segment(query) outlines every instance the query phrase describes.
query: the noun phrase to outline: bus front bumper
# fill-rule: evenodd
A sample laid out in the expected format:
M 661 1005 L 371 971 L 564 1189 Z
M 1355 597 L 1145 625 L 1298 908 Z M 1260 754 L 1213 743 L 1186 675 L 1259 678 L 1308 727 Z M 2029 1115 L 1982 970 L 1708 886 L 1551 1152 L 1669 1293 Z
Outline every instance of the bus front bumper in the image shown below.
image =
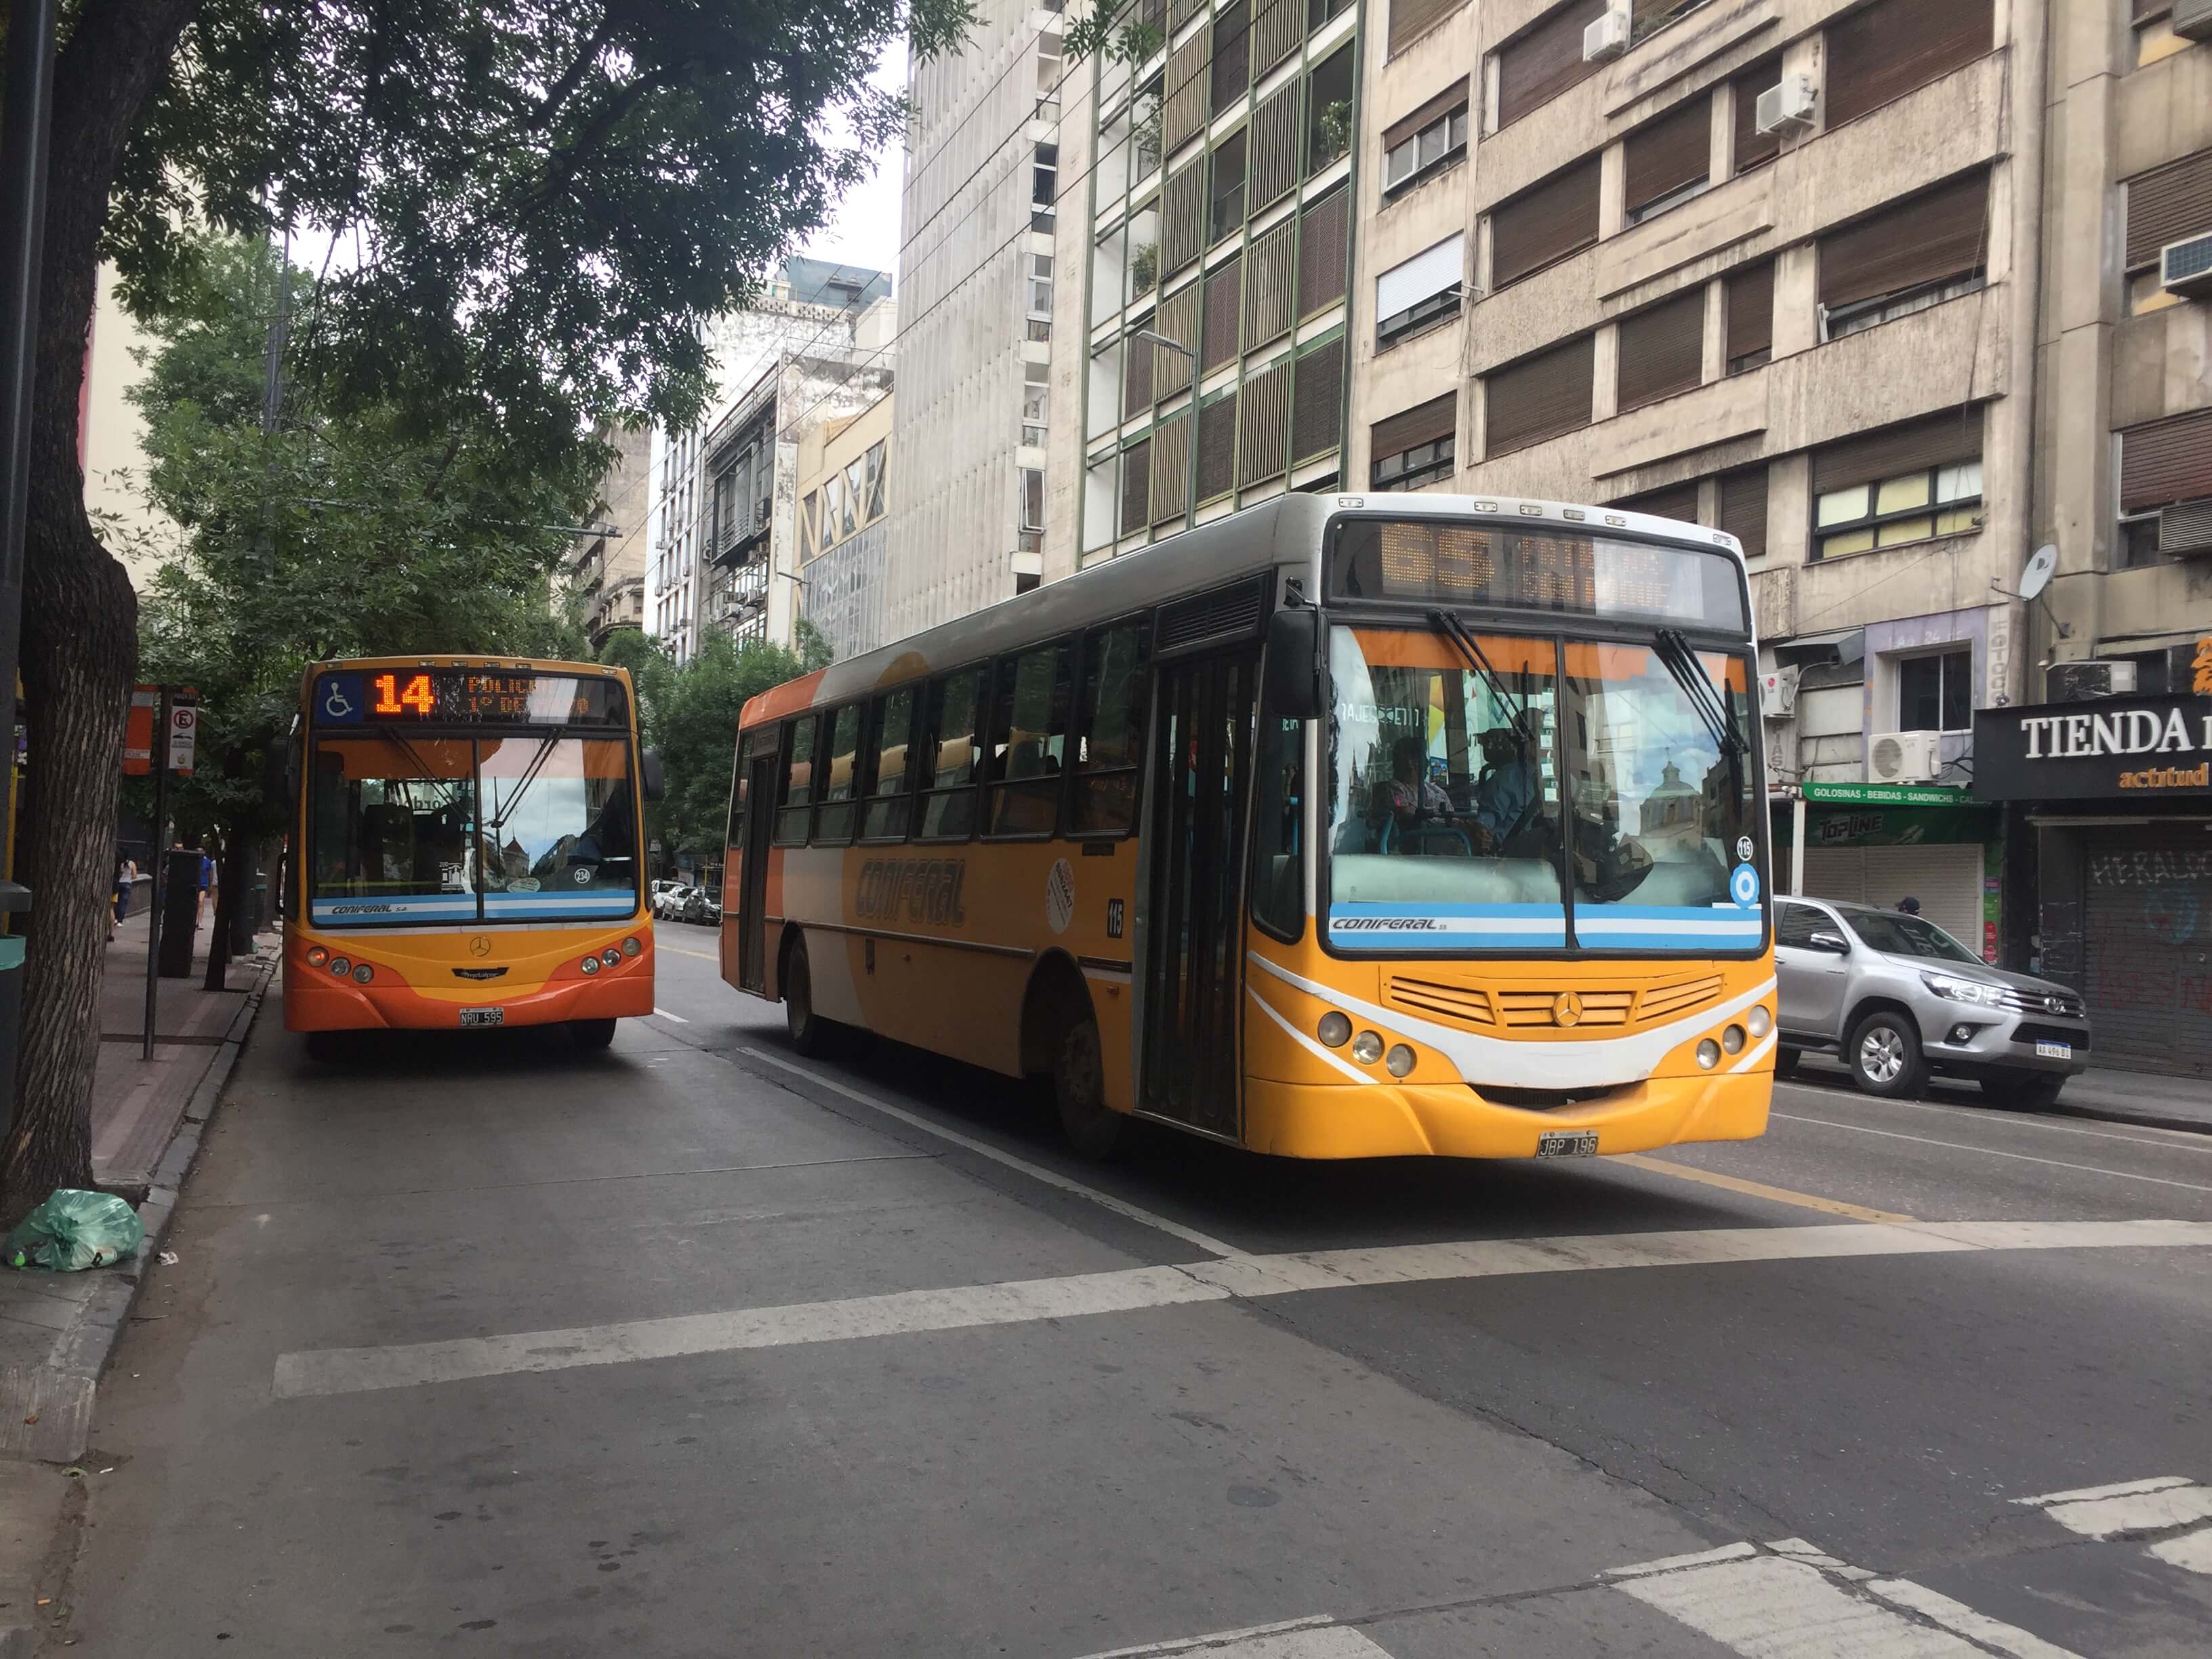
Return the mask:
M 466 1024 L 529 1025 L 649 1015 L 653 1012 L 653 950 L 648 938 L 641 954 L 588 977 L 568 964 L 547 979 L 475 989 L 466 994 L 427 991 L 388 968 L 380 968 L 374 981 L 365 986 L 307 964 L 303 957 L 289 957 L 285 964 L 284 1029 L 301 1032 L 371 1030 L 453 1030 Z M 416 972 L 452 974 L 451 965 L 417 964 Z M 495 1020 L 481 1017 L 487 1008 L 500 1011 Z M 464 1021 L 465 1012 L 479 1017 Z
M 1257 1152 L 1309 1159 L 1421 1156 L 1505 1158 L 1537 1157 L 1546 1133 L 1595 1131 L 1598 1155 L 1653 1150 L 1680 1142 L 1753 1139 L 1764 1133 L 1771 1095 L 1771 1073 L 1763 1071 L 1713 1075 L 1654 1078 L 1572 1106 L 1538 1110 L 1490 1102 L 1468 1085 L 1314 1085 L 1251 1079 L 1245 1083 L 1245 1145 Z

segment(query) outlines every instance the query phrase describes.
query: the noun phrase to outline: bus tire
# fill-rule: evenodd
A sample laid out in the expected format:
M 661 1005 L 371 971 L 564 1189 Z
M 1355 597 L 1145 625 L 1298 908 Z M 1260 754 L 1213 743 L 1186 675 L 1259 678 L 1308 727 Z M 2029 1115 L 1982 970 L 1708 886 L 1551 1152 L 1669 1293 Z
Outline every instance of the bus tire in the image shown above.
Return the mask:
M 817 1058 L 825 1054 L 830 1046 L 830 1024 L 814 1010 L 811 994 L 811 970 L 804 937 L 793 939 L 785 965 L 782 987 L 788 1037 L 793 1050 L 805 1058 Z
M 1774 1073 L 1777 1079 L 1787 1079 L 1796 1076 L 1802 1051 L 1794 1048 L 1778 1046 L 1775 1054 Z
M 1052 1074 L 1055 1106 L 1065 1135 L 1077 1152 L 1086 1158 L 1101 1160 L 1113 1157 L 1124 1145 L 1131 1119 L 1104 1103 L 1102 1044 L 1096 1018 L 1087 1012 L 1064 1029 L 1054 1052 Z
M 613 1018 L 568 1021 L 568 1032 L 573 1043 L 580 1051 L 594 1052 L 605 1050 L 611 1045 L 615 1033 L 617 1023 Z

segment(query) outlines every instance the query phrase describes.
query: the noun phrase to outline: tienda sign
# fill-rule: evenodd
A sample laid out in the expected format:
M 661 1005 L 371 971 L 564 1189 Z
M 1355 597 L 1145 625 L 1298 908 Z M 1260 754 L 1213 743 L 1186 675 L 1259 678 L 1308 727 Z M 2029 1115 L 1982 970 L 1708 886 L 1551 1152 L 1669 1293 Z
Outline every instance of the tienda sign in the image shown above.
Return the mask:
M 2089 703 L 1984 710 L 1975 715 L 1974 795 L 1982 799 L 2083 799 L 2152 793 L 2212 796 L 2212 701 L 2200 696 L 2167 696 L 2101 700 Z

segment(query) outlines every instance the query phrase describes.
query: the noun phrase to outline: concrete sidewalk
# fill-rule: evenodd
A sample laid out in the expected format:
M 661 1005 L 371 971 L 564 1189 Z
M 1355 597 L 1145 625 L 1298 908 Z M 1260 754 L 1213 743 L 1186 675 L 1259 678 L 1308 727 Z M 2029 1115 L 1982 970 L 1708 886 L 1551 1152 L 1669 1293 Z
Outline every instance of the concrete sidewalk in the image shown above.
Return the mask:
M 65 1462 L 83 1455 L 97 1382 L 119 1335 L 148 1264 L 156 1260 L 178 1188 L 258 1010 L 280 946 L 274 933 L 259 936 L 253 955 L 233 958 L 223 993 L 201 989 L 210 928 L 196 933 L 194 969 L 189 978 L 161 980 L 153 1058 L 142 1058 L 148 921 L 143 911 L 119 926 L 106 951 L 101 1002 L 102 1031 L 90 1108 L 94 1182 L 134 1202 L 147 1231 L 140 1255 L 116 1267 L 65 1275 L 0 1269 L 0 1455 Z
M 2149 1127 L 2212 1133 L 2212 1079 L 2181 1078 L 2106 1068 L 2091 1068 L 2069 1081 L 2052 1110 L 2063 1115 Z

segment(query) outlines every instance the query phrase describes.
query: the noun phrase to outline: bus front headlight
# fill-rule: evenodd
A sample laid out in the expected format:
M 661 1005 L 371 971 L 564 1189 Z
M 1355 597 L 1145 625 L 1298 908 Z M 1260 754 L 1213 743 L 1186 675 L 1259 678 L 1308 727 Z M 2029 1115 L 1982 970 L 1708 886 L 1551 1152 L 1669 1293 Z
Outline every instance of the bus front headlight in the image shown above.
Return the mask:
M 1416 1052 L 1408 1046 L 1401 1043 L 1390 1047 L 1385 1060 L 1386 1068 L 1394 1078 L 1404 1079 L 1414 1069 L 1417 1060 Z
M 1762 1004 L 1753 1008 L 1747 1016 L 1746 1024 L 1753 1038 L 1764 1038 L 1772 1028 L 1772 1018 L 1767 1008 Z
M 622 955 L 634 958 L 641 953 L 641 941 L 635 936 L 625 938 L 621 945 Z
M 1352 1043 L 1352 1053 L 1354 1059 L 1364 1065 L 1372 1065 L 1382 1056 L 1384 1046 L 1382 1037 L 1371 1030 L 1360 1031 Z
M 587 976 L 594 975 L 599 971 L 601 964 L 597 955 L 586 955 L 579 964 L 581 972 Z
M 1708 1038 L 1699 1042 L 1696 1052 L 1697 1063 L 1703 1068 L 1711 1069 L 1718 1063 L 1722 1053 L 1719 1044 L 1711 1039 Z
M 1352 1037 L 1352 1027 L 1348 1017 L 1340 1012 L 1333 1011 L 1323 1015 L 1317 1024 L 1316 1033 L 1322 1044 L 1333 1048 L 1343 1046 Z

